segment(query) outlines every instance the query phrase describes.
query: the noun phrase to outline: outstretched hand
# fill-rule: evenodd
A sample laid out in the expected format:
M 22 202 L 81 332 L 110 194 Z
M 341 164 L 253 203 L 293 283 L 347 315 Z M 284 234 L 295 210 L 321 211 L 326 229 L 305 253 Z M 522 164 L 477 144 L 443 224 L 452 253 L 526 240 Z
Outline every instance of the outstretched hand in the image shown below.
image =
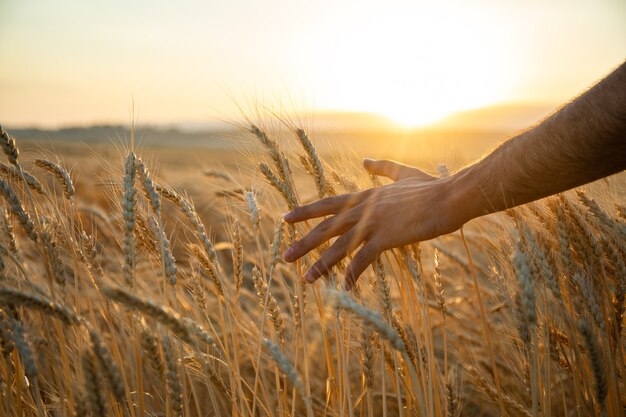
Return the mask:
M 362 245 L 347 268 L 344 285 L 345 290 L 351 289 L 364 270 L 385 250 L 433 238 L 456 230 L 471 217 L 465 215 L 462 207 L 457 206 L 451 185 L 453 181 L 452 177 L 436 178 L 416 168 L 391 161 L 364 159 L 364 167 L 370 174 L 391 178 L 394 183 L 354 193 L 330 197 L 296 208 L 284 216 L 285 222 L 294 223 L 329 215 L 301 239 L 293 244 L 282 256 L 286 261 L 293 262 L 333 237 L 340 236 L 305 273 L 304 279 L 311 283 L 321 276 L 326 275 L 330 269 Z

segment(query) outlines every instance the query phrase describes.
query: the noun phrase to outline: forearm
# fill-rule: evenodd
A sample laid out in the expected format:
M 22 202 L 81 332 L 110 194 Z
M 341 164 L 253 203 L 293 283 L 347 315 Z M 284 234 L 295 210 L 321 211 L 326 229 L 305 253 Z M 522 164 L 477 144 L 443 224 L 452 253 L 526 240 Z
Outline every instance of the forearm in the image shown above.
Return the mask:
M 481 161 L 458 172 L 451 179 L 451 199 L 467 212 L 467 220 L 483 215 L 519 205 L 581 185 L 626 169 L 626 62 L 588 91 L 564 107 L 537 126 L 506 142 Z

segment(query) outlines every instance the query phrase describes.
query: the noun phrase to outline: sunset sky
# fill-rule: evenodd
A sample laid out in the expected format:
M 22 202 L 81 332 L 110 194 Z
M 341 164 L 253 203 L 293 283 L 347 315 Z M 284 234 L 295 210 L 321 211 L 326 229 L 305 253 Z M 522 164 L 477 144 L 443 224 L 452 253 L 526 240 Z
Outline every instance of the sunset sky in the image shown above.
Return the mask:
M 626 2 L 622 0 L 494 1 L 333 1 L 257 0 L 200 1 L 114 0 L 105 2 L 62 0 L 51 1 L 4 0 L 0 1 L 0 123 L 11 126 L 37 125 L 47 127 L 97 123 L 129 123 L 134 99 L 137 120 L 150 124 L 199 122 L 237 117 L 236 102 L 246 107 L 254 101 L 288 110 L 374 112 L 409 126 L 429 123 L 457 111 L 504 103 L 559 104 L 585 89 L 626 58 Z

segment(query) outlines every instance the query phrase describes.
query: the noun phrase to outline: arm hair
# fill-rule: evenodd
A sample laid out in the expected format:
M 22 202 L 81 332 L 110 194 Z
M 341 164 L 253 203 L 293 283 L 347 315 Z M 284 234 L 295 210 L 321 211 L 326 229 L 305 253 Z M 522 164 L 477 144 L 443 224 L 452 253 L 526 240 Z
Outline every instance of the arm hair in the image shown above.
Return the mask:
M 505 142 L 482 160 L 456 173 L 452 190 L 461 190 L 455 197 L 459 203 L 464 205 L 470 218 L 512 207 L 579 186 L 626 169 L 626 61 L 609 75 L 580 96 L 568 103 L 535 127 Z

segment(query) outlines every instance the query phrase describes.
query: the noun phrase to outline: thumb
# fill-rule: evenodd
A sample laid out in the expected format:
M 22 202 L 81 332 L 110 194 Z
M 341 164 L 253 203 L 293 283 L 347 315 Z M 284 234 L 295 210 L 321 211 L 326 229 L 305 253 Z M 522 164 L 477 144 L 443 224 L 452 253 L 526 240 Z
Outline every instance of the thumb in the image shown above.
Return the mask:
M 387 177 L 395 181 L 409 177 L 422 177 L 425 181 L 428 180 L 435 179 L 432 176 L 416 168 L 412 167 L 390 160 L 373 160 L 367 158 L 363 160 L 364 168 L 372 175 L 382 176 Z

